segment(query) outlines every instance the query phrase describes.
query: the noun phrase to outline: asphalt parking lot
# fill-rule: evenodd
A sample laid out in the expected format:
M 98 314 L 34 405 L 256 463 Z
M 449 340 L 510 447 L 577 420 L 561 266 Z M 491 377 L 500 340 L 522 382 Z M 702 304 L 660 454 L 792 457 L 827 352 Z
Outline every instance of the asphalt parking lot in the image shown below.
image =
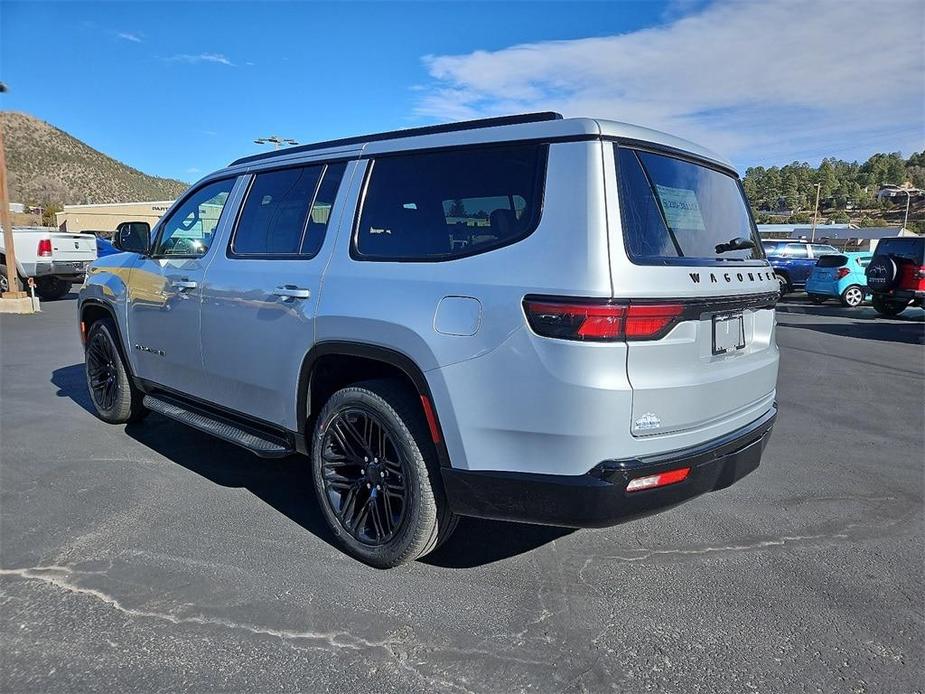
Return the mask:
M 780 418 L 759 470 L 735 486 L 664 513 L 609 529 L 577 531 L 464 519 L 451 542 L 425 560 L 390 571 L 373 570 L 337 551 L 314 504 L 304 459 L 266 461 L 153 414 L 142 425 L 108 427 L 89 412 L 72 297 L 44 304 L 42 315 L 0 317 L 0 434 L 3 444 L 0 471 L 0 691 L 419 691 L 914 692 L 923 690 L 923 588 L 925 317 L 917 308 L 894 320 L 875 319 L 871 308 L 814 307 L 799 298 L 783 303 L 778 315 Z

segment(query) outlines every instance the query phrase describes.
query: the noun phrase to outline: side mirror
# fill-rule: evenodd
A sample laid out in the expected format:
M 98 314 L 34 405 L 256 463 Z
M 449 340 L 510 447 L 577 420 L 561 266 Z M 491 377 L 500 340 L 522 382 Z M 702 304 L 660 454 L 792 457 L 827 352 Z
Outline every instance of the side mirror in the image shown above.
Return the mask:
M 150 242 L 150 225 L 146 222 L 124 222 L 119 224 L 113 237 L 112 242 L 113 246 L 119 250 L 123 251 L 132 252 L 144 255 L 149 252 Z

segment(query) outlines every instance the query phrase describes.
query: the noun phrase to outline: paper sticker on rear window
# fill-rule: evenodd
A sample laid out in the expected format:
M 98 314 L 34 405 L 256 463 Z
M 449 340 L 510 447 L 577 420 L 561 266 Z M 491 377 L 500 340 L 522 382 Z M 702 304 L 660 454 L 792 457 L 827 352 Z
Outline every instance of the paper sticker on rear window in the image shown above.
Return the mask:
M 705 230 L 704 222 L 695 192 L 693 190 L 670 187 L 656 184 L 656 189 L 662 209 L 669 227 L 673 229 Z

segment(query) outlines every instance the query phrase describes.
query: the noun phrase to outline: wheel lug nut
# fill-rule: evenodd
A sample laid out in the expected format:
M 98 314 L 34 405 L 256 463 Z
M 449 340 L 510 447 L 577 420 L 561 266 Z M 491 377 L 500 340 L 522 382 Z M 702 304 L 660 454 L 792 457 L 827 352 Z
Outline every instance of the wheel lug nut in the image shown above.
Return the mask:
M 380 472 L 380 475 L 383 479 L 385 476 L 385 472 Z
M 366 484 L 367 489 L 370 489 L 371 488 L 371 484 L 369 483 Z
M 378 463 L 378 458 L 374 458 L 374 463 Z
M 368 457 L 364 457 L 364 462 L 369 462 L 369 458 Z
M 380 485 L 376 485 L 376 489 L 379 490 L 381 490 L 381 486 Z
M 366 469 L 364 468 L 362 469 L 361 470 L 361 474 L 366 474 Z

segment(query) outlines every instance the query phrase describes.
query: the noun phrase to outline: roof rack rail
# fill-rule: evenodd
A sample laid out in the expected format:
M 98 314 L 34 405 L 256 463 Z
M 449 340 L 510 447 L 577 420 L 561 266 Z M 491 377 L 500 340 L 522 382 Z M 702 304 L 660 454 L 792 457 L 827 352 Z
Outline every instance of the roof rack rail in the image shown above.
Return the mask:
M 409 137 L 510 125 L 557 120 L 563 119 L 562 114 L 554 112 L 537 112 L 533 113 L 487 118 L 436 125 L 402 129 L 367 135 L 344 138 L 297 146 L 239 158 L 231 163 L 230 166 L 272 158 L 278 156 L 342 146 Z

